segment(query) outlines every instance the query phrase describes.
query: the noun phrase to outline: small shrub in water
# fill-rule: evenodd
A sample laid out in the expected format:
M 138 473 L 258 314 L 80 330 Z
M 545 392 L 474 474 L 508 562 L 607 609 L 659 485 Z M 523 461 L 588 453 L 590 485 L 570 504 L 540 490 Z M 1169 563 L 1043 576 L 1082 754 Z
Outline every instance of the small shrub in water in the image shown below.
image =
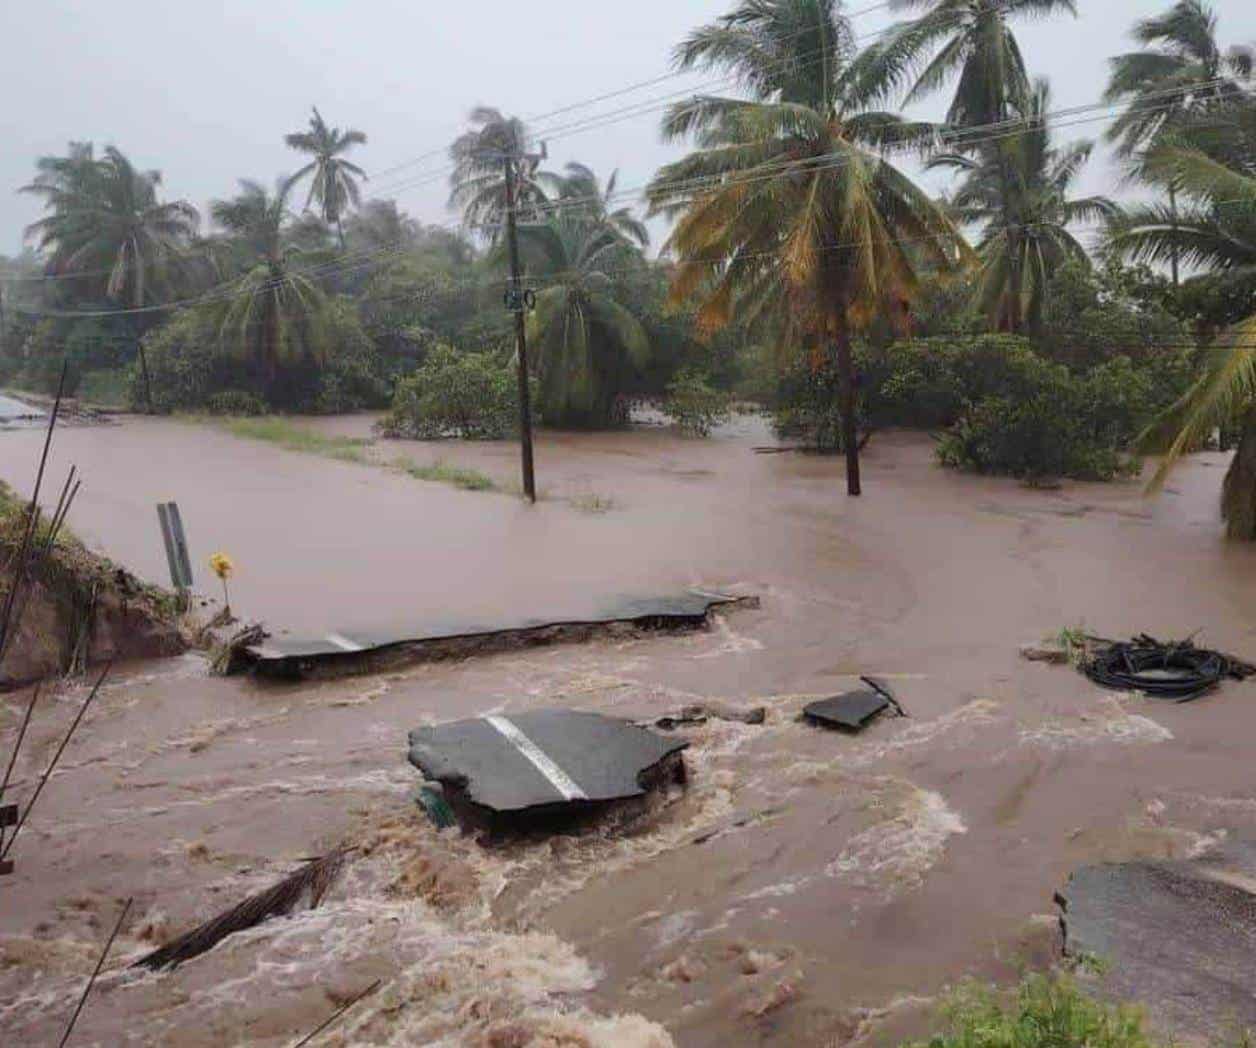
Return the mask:
M 229 390 L 211 395 L 206 402 L 206 408 L 209 414 L 220 416 L 234 416 L 255 417 L 265 415 L 268 410 L 263 400 L 253 393 L 237 390 Z
M 686 369 L 679 372 L 667 388 L 667 396 L 662 408 L 663 412 L 674 420 L 681 431 L 688 435 L 703 437 L 708 436 L 714 427 L 727 421 L 731 414 L 730 395 L 710 386 L 704 375 L 692 370 Z
M 517 380 L 513 369 L 483 354 L 460 353 L 445 344 L 433 349 L 424 364 L 412 375 L 398 382 L 391 411 L 381 423 L 381 430 L 386 436 L 425 439 L 461 438 L 466 439 L 503 439 L 515 432 L 517 409 Z

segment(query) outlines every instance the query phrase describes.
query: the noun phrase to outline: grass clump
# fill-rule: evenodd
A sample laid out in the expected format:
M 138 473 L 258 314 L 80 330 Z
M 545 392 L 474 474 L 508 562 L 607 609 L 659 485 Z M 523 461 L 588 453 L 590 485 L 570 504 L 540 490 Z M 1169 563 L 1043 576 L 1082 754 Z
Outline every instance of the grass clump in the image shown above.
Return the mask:
M 1145 1028 L 1143 1012 L 1132 1006 L 1103 1004 L 1083 992 L 1069 976 L 1034 974 L 1023 979 L 1013 999 L 991 987 L 970 983 L 956 990 L 942 1010 L 944 1031 L 910 1048 L 1157 1048 L 1157 1043 Z
M 399 459 L 394 462 L 394 466 L 415 479 L 447 483 L 464 490 L 475 491 L 492 491 L 497 489 L 495 482 L 488 476 L 476 470 L 449 465 L 440 460 L 426 465 L 417 464 L 405 459 Z
M 367 439 L 325 435 L 297 425 L 282 417 L 267 416 L 263 417 L 226 417 L 213 419 L 214 424 L 235 436 L 269 442 L 288 450 L 317 455 L 341 461 L 367 464 L 370 460 L 364 449 L 371 443 Z
M 594 514 L 604 514 L 615 508 L 615 502 L 612 497 L 600 495 L 592 491 L 573 495 L 568 501 L 573 507 L 582 512 Z
M 368 439 L 326 435 L 300 426 L 280 416 L 259 417 L 215 417 L 204 420 L 238 437 L 269 442 L 285 449 L 357 464 L 378 464 L 367 451 L 372 442 Z M 499 486 L 488 476 L 476 470 L 449 465 L 440 460 L 426 465 L 415 463 L 403 457 L 391 462 L 392 467 L 415 479 L 443 483 L 468 491 L 497 491 Z

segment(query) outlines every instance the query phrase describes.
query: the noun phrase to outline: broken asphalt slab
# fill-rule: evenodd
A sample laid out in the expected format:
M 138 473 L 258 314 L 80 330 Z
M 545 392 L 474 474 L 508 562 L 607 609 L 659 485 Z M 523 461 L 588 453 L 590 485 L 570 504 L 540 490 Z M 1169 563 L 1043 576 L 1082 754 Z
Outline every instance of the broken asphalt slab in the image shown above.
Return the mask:
M 270 637 L 238 647 L 230 661 L 231 672 L 250 669 L 267 676 L 301 677 L 321 672 L 374 671 L 401 663 L 463 657 L 467 655 L 592 638 L 624 631 L 684 631 L 707 627 L 713 609 L 758 605 L 757 598 L 695 589 L 669 596 L 641 598 L 624 596 L 607 601 L 596 613 L 586 617 L 536 616 L 507 617 L 495 622 L 438 619 L 418 624 L 414 630 L 400 635 L 377 631 L 344 630 L 312 638 Z
M 627 721 L 587 712 L 555 709 L 480 717 L 415 729 L 409 733 L 409 759 L 427 778 L 440 783 L 450 804 L 463 820 L 501 828 L 506 820 L 540 815 L 581 814 L 606 805 L 643 797 L 648 790 L 669 780 L 684 780 L 680 754 L 688 743 L 677 738 L 665 738 Z
M 1058 896 L 1067 955 L 1102 961 L 1104 990 L 1116 997 L 1144 1004 L 1174 1036 L 1218 1037 L 1234 1026 L 1256 1029 L 1256 842 L 1232 841 L 1199 859 L 1095 864 L 1078 868 Z
M 875 678 L 863 675 L 860 680 L 872 690 L 858 690 L 810 703 L 802 709 L 802 718 L 819 726 L 857 733 L 887 708 L 891 708 L 901 717 L 906 717 L 907 713 L 887 685 Z

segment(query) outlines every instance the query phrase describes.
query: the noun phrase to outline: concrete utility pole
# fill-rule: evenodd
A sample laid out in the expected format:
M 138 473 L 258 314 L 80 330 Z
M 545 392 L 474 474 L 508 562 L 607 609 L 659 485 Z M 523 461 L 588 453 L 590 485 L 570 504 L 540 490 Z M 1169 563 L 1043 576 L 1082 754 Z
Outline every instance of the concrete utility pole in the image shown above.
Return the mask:
M 507 307 L 515 316 L 517 351 L 519 410 L 522 476 L 524 493 L 531 503 L 536 501 L 533 451 L 532 424 L 527 356 L 525 310 L 532 292 L 522 290 L 518 246 L 517 229 L 516 157 L 507 153 L 503 158 L 504 166 L 510 275 L 506 298 Z

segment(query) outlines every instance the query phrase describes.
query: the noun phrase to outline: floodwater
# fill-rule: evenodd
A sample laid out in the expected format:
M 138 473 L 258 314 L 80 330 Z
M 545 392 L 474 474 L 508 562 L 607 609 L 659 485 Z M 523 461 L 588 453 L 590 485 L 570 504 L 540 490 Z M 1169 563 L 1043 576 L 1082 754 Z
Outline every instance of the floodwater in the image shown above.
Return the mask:
M 1224 837 L 1256 834 L 1250 741 L 1256 731 L 1256 681 L 1181 707 L 1103 693 L 1071 669 L 1021 661 L 1017 646 L 1079 623 L 1100 634 L 1190 635 L 1235 654 L 1256 655 L 1256 551 L 1223 544 L 1215 510 L 1225 458 L 1202 454 L 1174 475 L 1169 494 L 1147 502 L 1135 482 L 1034 492 L 1007 480 L 952 475 L 934 466 L 927 437 L 882 434 L 867 449 L 863 499 L 844 497 L 840 461 L 751 450 L 770 441 L 759 420 L 743 418 L 709 441 L 685 440 L 659 428 L 607 435 L 542 435 L 536 457 L 543 500 L 532 508 L 505 494 L 462 492 L 382 468 L 306 457 L 178 421 L 138 419 L 57 433 L 52 477 L 76 463 L 87 478 L 70 525 L 121 562 L 158 581 L 166 574 L 153 503 L 179 501 L 198 571 L 212 549 L 236 558 L 232 605 L 278 629 L 404 628 L 446 616 L 487 618 L 497 611 L 576 615 L 608 596 L 734 585 L 760 595 L 761 608 L 730 611 L 708 632 L 535 649 L 331 682 L 285 685 L 208 678 L 198 656 L 126 667 L 103 691 L 14 849 L 0 909 L 0 1042 L 37 1045 L 57 1039 L 124 899 L 135 907 L 76 1029 L 78 1044 L 288 1045 L 377 978 L 384 984 L 318 1039 L 321 1045 L 670 1045 L 887 1043 L 924 1032 L 939 995 L 966 975 L 1006 981 L 1059 955 L 1051 896 L 1077 864 L 1100 859 L 1194 855 Z M 685 729 L 689 783 L 631 821 L 577 834 L 491 846 L 427 824 L 411 800 L 418 775 L 403 759 L 410 727 L 470 715 L 564 705 L 644 720 L 702 698 L 769 709 L 764 726 L 715 721 Z M 234 937 L 171 974 L 131 973 L 124 964 L 343 840 L 363 848 L 324 906 Z M 796 719 L 806 701 L 845 689 L 863 672 L 887 678 L 912 716 L 880 719 L 858 738 L 819 731 Z M 518 464 L 513 446 L 389 443 L 379 455 L 473 467 L 509 484 Z M 43 700 L 16 776 L 37 775 L 84 692 L 76 685 Z M 40 434 L 20 431 L 0 437 L 0 476 L 26 490 Z M 24 694 L 0 705 L 5 743 L 13 738 Z M 317 422 L 327 431 L 366 436 L 369 418 Z

